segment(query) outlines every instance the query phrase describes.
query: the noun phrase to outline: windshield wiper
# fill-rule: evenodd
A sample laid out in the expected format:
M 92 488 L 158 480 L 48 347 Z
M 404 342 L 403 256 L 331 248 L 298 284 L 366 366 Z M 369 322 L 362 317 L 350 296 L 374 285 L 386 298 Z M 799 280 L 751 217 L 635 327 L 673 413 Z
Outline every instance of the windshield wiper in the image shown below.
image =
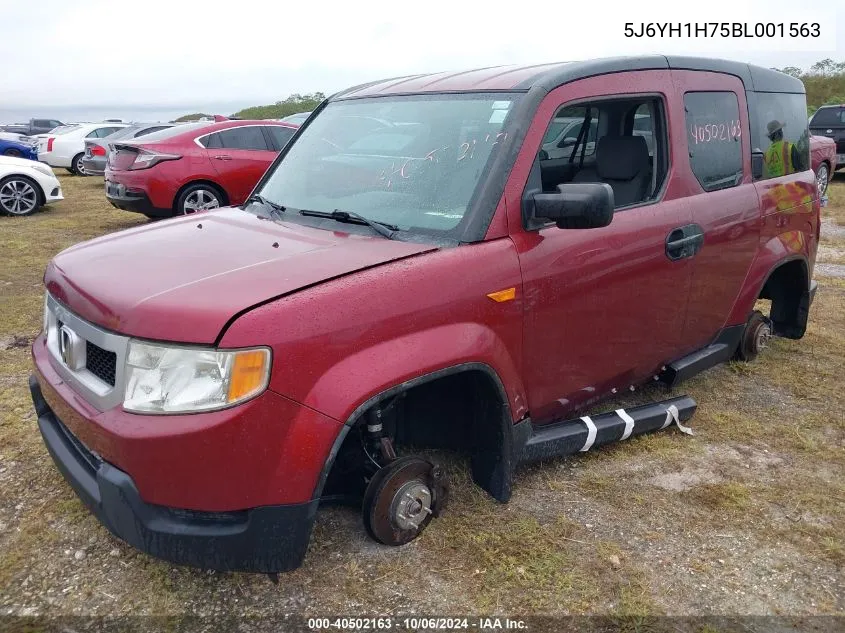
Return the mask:
M 351 223 L 365 225 L 370 227 L 381 235 L 389 239 L 394 237 L 395 232 L 400 231 L 397 226 L 387 223 L 369 219 L 354 212 L 350 212 L 337 209 L 331 212 L 314 211 L 304 209 L 299 211 L 300 215 L 327 218 L 333 219 L 339 222 Z
M 251 202 L 257 202 L 270 209 L 271 217 L 281 220 L 283 218 L 281 214 L 286 211 L 286 207 L 283 206 L 271 201 L 259 194 L 253 194 L 246 200 L 245 204 Z

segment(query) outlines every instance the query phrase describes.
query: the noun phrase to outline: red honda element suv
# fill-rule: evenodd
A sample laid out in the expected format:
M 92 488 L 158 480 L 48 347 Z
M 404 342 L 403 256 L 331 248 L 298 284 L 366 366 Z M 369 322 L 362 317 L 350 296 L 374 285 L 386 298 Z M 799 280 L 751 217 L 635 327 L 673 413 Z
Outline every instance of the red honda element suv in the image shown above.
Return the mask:
M 57 255 L 46 270 L 44 329 L 32 346 L 35 370 L 30 386 L 44 443 L 68 482 L 108 530 L 144 552 L 178 563 L 218 569 L 276 572 L 301 564 L 320 501 L 349 500 L 361 509 L 364 527 L 379 542 L 397 546 L 412 540 L 443 511 L 449 487 L 441 467 L 408 447 L 445 448 L 466 453 L 475 482 L 502 503 L 509 499 L 518 462 L 588 450 L 686 420 L 697 406 L 690 395 L 590 416 L 582 410 L 609 396 L 658 379 L 670 386 L 729 358 L 753 360 L 770 336 L 802 338 L 816 286 L 811 280 L 819 236 L 819 200 L 810 163 L 804 87 L 796 78 L 747 64 L 695 58 L 651 56 L 405 77 L 353 87 L 322 102 L 250 193 L 226 198 L 244 204 L 131 229 L 74 246 Z M 207 144 L 181 161 L 208 163 L 229 150 Z M 769 315 L 754 310 L 759 297 L 772 300 Z M 180 150 L 155 146 L 152 161 Z M 154 207 L 170 209 L 174 195 L 155 202 Z M 195 139 L 211 129 L 193 129 Z

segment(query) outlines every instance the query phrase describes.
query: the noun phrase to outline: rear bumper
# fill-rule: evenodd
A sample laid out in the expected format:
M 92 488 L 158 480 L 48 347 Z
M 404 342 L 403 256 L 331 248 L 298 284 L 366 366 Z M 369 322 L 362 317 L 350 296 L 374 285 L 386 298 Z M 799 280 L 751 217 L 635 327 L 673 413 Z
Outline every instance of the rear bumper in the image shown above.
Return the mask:
M 53 152 L 39 152 L 37 155 L 37 160 L 53 167 L 69 168 L 71 165 L 71 159 L 68 157 L 62 157 L 57 155 Z
M 122 210 L 139 213 L 152 217 L 157 217 L 164 218 L 173 216 L 173 210 L 169 208 L 166 209 L 156 208 L 145 192 L 125 191 L 121 194 L 109 190 L 109 183 L 106 181 L 106 199 L 115 207 Z
M 32 375 L 29 385 L 38 420 L 38 425 L 46 446 L 57 467 L 87 507 L 109 531 L 129 544 L 153 556 L 176 563 L 211 569 L 232 571 L 275 572 L 291 570 L 299 566 L 304 559 L 319 500 L 298 504 L 267 506 L 232 512 L 203 512 L 165 507 L 143 502 L 130 475 L 103 460 L 84 446 L 57 417 L 44 398 L 38 380 Z
M 104 175 L 106 166 L 106 160 L 101 157 L 97 158 L 86 158 L 82 160 L 83 167 L 87 175 Z

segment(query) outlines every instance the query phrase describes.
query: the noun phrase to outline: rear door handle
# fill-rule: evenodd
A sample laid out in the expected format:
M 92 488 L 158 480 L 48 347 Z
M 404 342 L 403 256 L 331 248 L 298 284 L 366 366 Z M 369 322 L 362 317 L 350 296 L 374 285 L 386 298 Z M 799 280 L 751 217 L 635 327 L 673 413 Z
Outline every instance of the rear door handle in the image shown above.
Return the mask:
M 218 160 L 231 160 L 231 156 L 227 155 L 215 155 L 214 158 Z
M 672 261 L 693 257 L 700 249 L 704 241 L 704 235 L 702 227 L 696 224 L 692 224 L 676 228 L 670 232 L 666 239 L 665 246 L 665 251 L 668 258 Z

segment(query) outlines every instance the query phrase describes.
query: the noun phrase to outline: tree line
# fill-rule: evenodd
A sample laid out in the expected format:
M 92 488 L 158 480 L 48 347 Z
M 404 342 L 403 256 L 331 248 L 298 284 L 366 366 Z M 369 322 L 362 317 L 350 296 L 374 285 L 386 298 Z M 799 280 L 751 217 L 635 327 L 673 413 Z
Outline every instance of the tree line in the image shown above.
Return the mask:
M 845 61 L 837 62 L 828 58 L 816 62 L 807 70 L 792 66 L 774 69 L 797 78 L 803 82 L 807 93 L 808 115 L 810 115 L 822 105 L 845 103 Z M 248 107 L 231 115 L 243 119 L 279 119 L 292 114 L 313 110 L 326 97 L 321 91 L 308 94 L 295 93 L 273 104 Z M 176 122 L 195 120 L 209 115 L 202 113 L 195 113 L 179 117 Z
M 813 114 L 821 105 L 838 104 L 845 103 L 845 61 L 837 62 L 828 58 L 819 61 L 812 65 L 809 70 L 802 69 L 790 66 L 776 70 L 800 79 L 804 84 L 807 95 L 808 115 Z

